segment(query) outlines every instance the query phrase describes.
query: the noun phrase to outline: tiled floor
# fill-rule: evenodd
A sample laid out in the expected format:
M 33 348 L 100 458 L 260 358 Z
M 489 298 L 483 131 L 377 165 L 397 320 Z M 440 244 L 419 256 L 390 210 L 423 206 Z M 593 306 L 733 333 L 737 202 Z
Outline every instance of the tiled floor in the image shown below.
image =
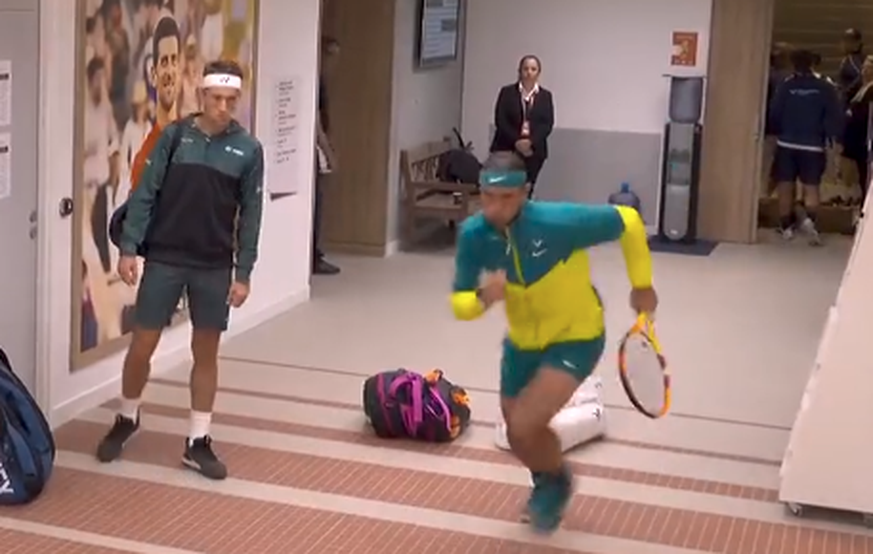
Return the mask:
M 316 281 L 312 302 L 229 343 L 223 350 L 221 382 L 213 428 L 217 449 L 229 466 L 232 478 L 216 484 L 180 469 L 180 455 L 188 425 L 186 368 L 153 380 L 145 396 L 143 431 L 130 445 L 122 462 L 102 466 L 93 459 L 93 448 L 112 417 L 113 403 L 98 407 L 58 430 L 58 468 L 44 497 L 29 507 L 0 511 L 0 551 L 21 554 L 77 553 L 236 554 L 586 553 L 591 554 L 859 554 L 873 551 L 873 532 L 847 523 L 795 519 L 785 513 L 777 498 L 779 464 L 827 307 L 833 298 L 849 244 L 838 241 L 819 251 L 795 246 L 720 247 L 711 258 L 658 256 L 656 268 L 662 300 L 661 331 L 676 377 L 675 413 L 661 421 L 649 421 L 630 411 L 614 378 L 613 358 L 606 357 L 600 370 L 605 380 L 609 436 L 570 454 L 580 487 L 562 530 L 549 538 L 537 537 L 516 521 L 526 495 L 527 475 L 511 456 L 493 447 L 493 424 L 497 415 L 496 367 L 502 323 L 498 313 L 472 325 L 451 321 L 444 302 L 452 261 L 444 255 L 403 255 L 387 260 L 346 259 L 342 276 Z M 371 372 L 401 366 L 424 370 L 437 366 L 472 392 L 475 423 L 456 444 L 439 446 L 377 439 L 367 431 L 359 406 L 362 380 Z M 594 255 L 597 283 L 606 298 L 609 328 L 614 337 L 630 316 L 623 307 L 626 285 L 618 251 L 607 249 Z

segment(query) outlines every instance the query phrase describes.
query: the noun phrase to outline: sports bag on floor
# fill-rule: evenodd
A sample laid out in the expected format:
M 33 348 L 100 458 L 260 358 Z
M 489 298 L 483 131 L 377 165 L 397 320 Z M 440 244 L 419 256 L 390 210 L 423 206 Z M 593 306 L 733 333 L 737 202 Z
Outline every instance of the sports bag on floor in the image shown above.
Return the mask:
M 55 445 L 50 427 L 38 405 L 19 378 L 15 375 L 6 354 L 0 348 L 0 505 L 17 505 L 29 503 L 38 497 L 42 492 L 51 475 L 55 458 Z
M 468 395 L 464 389 L 448 381 L 439 369 L 424 375 L 402 369 L 375 374 L 364 382 L 363 399 L 364 410 L 377 436 L 384 438 L 406 437 L 431 442 L 449 442 L 460 436 L 469 424 L 471 416 Z

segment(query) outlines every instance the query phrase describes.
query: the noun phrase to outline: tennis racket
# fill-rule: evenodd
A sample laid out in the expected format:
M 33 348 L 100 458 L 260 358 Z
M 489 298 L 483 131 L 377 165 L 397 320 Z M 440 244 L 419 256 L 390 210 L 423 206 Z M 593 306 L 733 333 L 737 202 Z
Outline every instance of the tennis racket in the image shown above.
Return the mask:
M 649 418 L 656 419 L 662 417 L 668 413 L 671 403 L 671 386 L 670 377 L 665 360 L 655 333 L 654 322 L 649 314 L 640 314 L 635 323 L 622 339 L 619 348 L 618 358 L 619 374 L 622 385 L 632 405 L 640 412 Z

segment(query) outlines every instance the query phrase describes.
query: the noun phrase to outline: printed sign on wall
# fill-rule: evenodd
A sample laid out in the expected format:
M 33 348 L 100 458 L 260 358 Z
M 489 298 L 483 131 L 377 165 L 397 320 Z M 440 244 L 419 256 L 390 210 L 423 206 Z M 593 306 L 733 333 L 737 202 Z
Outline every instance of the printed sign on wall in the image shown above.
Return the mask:
M 694 67 L 697 63 L 698 45 L 699 33 L 695 32 L 674 31 L 672 35 L 672 49 L 671 66 Z

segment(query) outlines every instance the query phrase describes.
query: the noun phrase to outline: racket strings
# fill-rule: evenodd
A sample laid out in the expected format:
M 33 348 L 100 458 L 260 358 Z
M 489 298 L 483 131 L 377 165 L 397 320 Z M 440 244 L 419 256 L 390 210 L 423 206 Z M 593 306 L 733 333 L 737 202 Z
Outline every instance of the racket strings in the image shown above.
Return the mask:
M 656 347 L 645 335 L 638 333 L 632 333 L 627 339 L 624 346 L 624 376 L 629 394 L 641 410 L 650 415 L 659 415 L 663 412 L 667 399 L 667 385 L 664 372 L 663 360 Z

